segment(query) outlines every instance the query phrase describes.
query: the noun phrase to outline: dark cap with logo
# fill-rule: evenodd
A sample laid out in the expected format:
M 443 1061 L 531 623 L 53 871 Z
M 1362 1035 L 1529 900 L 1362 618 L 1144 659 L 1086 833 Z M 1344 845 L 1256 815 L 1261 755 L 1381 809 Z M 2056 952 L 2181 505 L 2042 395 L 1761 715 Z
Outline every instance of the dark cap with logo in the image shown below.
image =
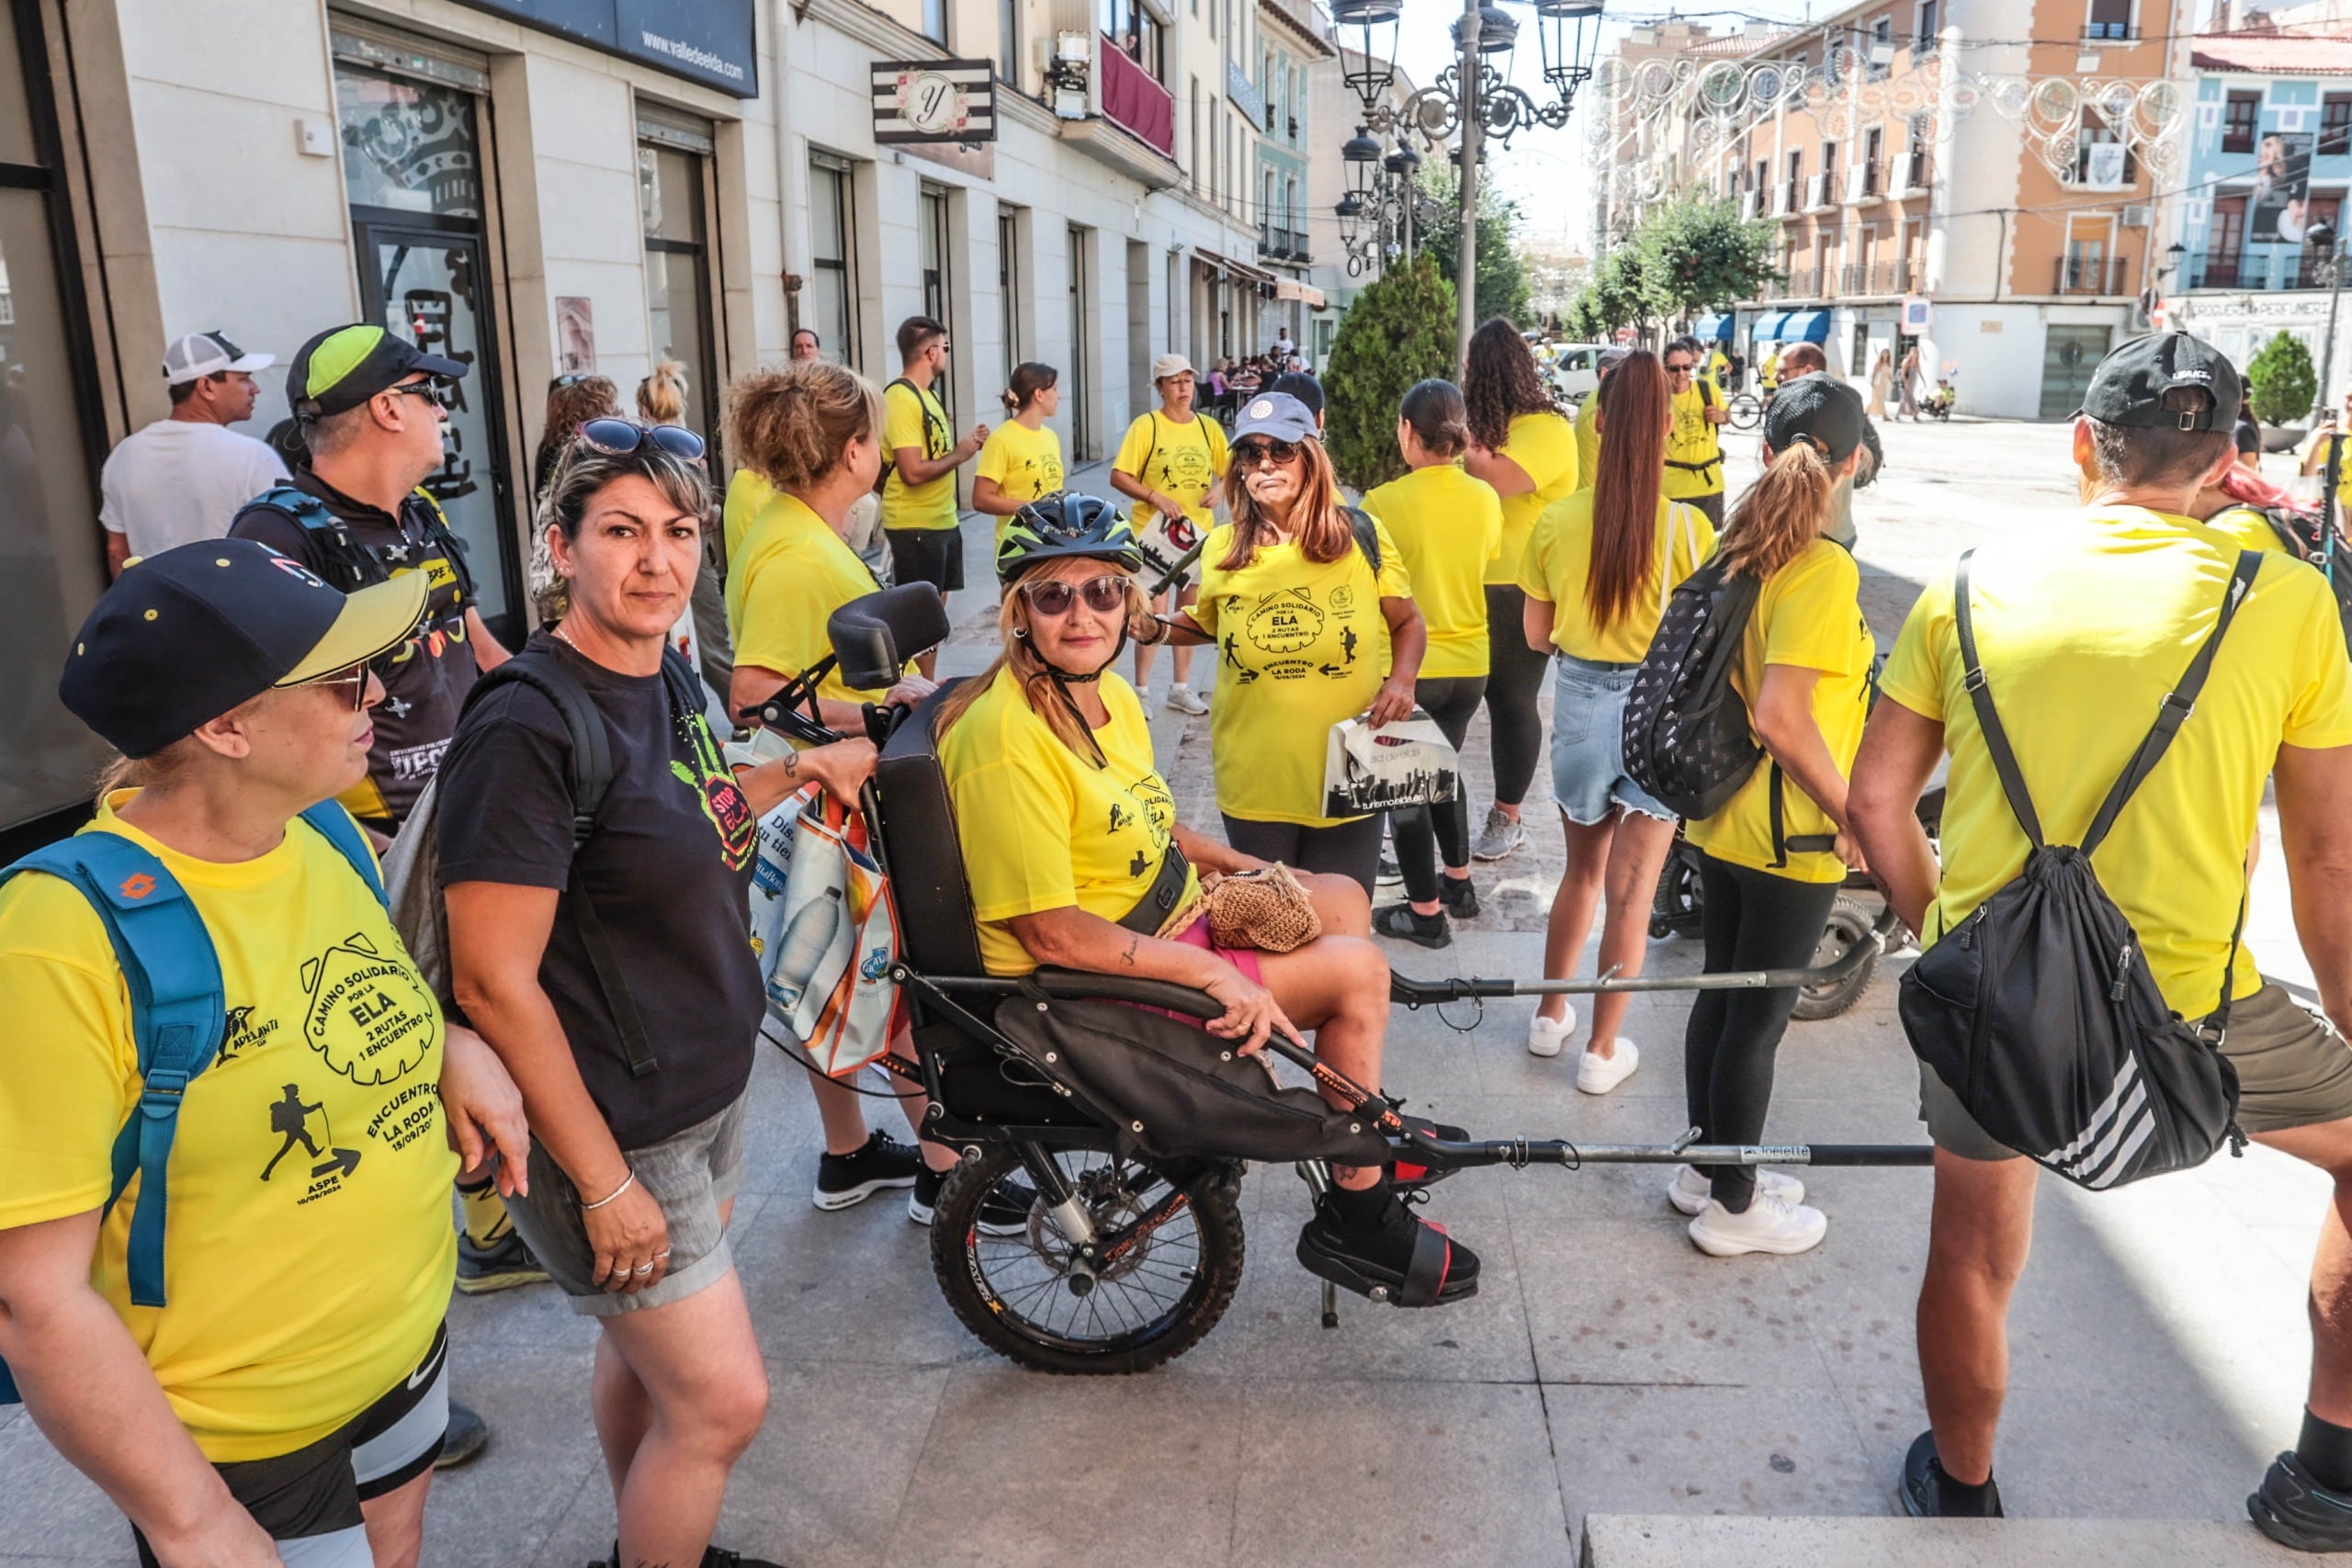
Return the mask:
M 1777 454 L 1801 443 L 1812 446 L 1829 463 L 1842 463 L 1862 443 L 1865 421 L 1862 400 L 1853 389 L 1823 374 L 1814 374 L 1783 384 L 1766 409 L 1763 426 L 1765 444 Z
M 460 361 L 429 354 L 380 326 L 360 323 L 330 329 L 309 339 L 296 354 L 288 372 L 287 398 L 296 417 L 308 421 L 345 412 L 419 372 L 434 378 L 464 378 L 469 367 Z
M 412 570 L 345 595 L 292 559 L 255 541 L 232 538 L 192 543 L 132 561 L 99 600 L 77 634 L 58 687 L 62 703 L 103 739 L 131 759 L 151 755 L 273 687 L 291 686 L 346 669 L 401 645 L 419 623 L 429 590 L 427 574 Z
M 2146 334 L 2128 341 L 2111 352 L 2096 367 L 2079 412 L 2109 425 L 2202 432 L 2232 429 L 2242 402 L 2242 380 L 2232 362 L 2210 344 L 2185 332 Z M 2206 391 L 2210 400 L 2198 409 L 2166 409 L 2165 395 L 2183 388 Z

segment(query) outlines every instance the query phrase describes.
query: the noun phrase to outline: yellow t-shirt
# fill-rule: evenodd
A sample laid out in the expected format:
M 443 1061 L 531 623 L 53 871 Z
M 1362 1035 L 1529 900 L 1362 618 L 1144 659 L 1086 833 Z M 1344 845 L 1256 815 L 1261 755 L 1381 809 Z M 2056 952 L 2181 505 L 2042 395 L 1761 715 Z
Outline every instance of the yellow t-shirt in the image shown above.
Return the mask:
M 1724 407 L 1723 395 L 1702 378 L 1694 378 L 1690 389 L 1669 395 L 1670 421 L 1662 490 L 1670 500 L 1688 500 L 1724 492 L 1725 486 L 1718 426 L 1705 420 L 1705 409 Z
M 1733 685 L 1752 709 L 1768 665 L 1786 665 L 1821 671 L 1811 696 L 1812 716 L 1839 771 L 1849 775 L 1869 710 L 1869 676 L 1876 647 L 1858 601 L 1859 569 L 1849 552 L 1825 538 L 1815 540 L 1763 584 L 1734 671 Z M 1768 754 L 1729 802 L 1713 817 L 1687 823 L 1688 840 L 1717 859 L 1814 884 L 1843 881 L 1846 868 L 1832 852 L 1791 852 L 1784 866 L 1775 866 L 1770 815 L 1770 784 L 1774 769 Z M 1785 774 L 1783 778 L 1783 838 L 1834 834 L 1835 823 Z
M 2323 453 L 2323 462 L 2312 473 L 2324 477 L 2324 468 L 2323 441 L 2330 435 L 2330 429 L 2324 427 L 2309 435 L 2297 450 L 2299 465 L 2309 460 L 2314 450 Z M 2339 505 L 2352 505 L 2352 447 L 2347 447 L 2340 462 L 2337 492 Z M 2333 433 L 2340 437 L 2344 433 L 2339 425 Z
M 939 750 L 953 804 L 986 967 L 990 975 L 1023 975 L 1038 967 L 1008 924 L 1012 917 L 1074 906 L 1114 922 L 1126 916 L 1152 886 L 1171 841 L 1176 815 L 1172 794 L 1157 769 L 1147 718 L 1132 688 L 1117 674 L 1105 672 L 1098 684 L 1111 720 L 1093 733 L 1109 766 L 1071 750 L 1030 707 L 1013 675 L 1001 670 L 991 686 L 942 739 Z M 1182 906 L 1197 889 L 1196 873 L 1188 882 Z
M 955 446 L 943 405 L 929 389 L 916 389 L 909 383 L 895 380 L 886 389 L 885 446 L 888 453 L 912 447 L 929 460 L 945 457 Z M 950 470 L 922 485 L 909 485 L 894 461 L 884 485 L 881 504 L 885 529 L 951 529 L 959 526 L 954 471 Z
M 1637 592 L 1625 613 L 1605 633 L 1595 629 L 1586 598 L 1593 534 L 1593 491 L 1580 490 L 1547 507 L 1532 536 L 1518 584 L 1530 598 L 1555 604 L 1553 645 L 1573 657 L 1600 662 L 1634 663 L 1644 659 L 1656 634 L 1662 609 L 1662 593 L 1668 593 L 1713 553 L 1716 537 L 1710 521 L 1694 507 L 1658 500 L 1648 586 Z M 1664 559 L 1667 576 L 1661 590 L 1655 564 Z
M 1427 626 L 1429 642 L 1419 674 L 1430 679 L 1483 676 L 1489 672 L 1490 649 L 1483 581 L 1486 569 L 1502 547 L 1502 506 L 1492 487 L 1449 463 L 1417 469 L 1366 494 L 1362 504 L 1396 541 L 1419 608 Z
M 91 1278 L 138 1342 L 176 1416 L 208 1460 L 220 1464 L 277 1457 L 312 1443 L 352 1419 L 417 1368 L 447 1309 L 457 1257 L 448 1195 L 457 1170 L 439 1106 L 442 1016 L 376 898 L 323 836 L 297 820 L 276 849 L 243 863 L 200 863 L 164 847 L 114 816 L 130 791 L 111 795 L 88 830 L 114 830 L 158 856 L 185 888 L 211 934 L 221 965 L 229 1022 L 218 1057 L 187 1087 L 171 1156 L 164 1259 L 168 1306 L 130 1305 L 125 1256 L 140 1182 L 136 1177 L 104 1223 Z M 141 1095 L 127 987 L 100 918 L 78 890 L 45 874 L 20 874 L 0 895 L 0 1229 L 28 1225 L 100 1209 L 110 1190 L 110 1147 Z
M 774 487 L 762 476 L 747 468 L 738 469 L 729 480 L 722 506 L 722 538 L 727 560 L 731 564 L 737 558 L 754 516 L 775 493 Z
M 2241 548 L 2251 548 L 2261 552 L 2289 555 L 2290 558 L 2302 558 L 2289 549 L 2269 521 L 2259 510 L 2250 506 L 2240 505 L 2227 508 L 2206 521 L 2206 526 L 2229 537 Z
M 1544 412 L 1517 415 L 1509 423 L 1506 443 L 1498 455 L 1510 458 L 1534 483 L 1532 491 L 1501 498 L 1503 538 L 1498 555 L 1487 564 L 1483 581 L 1492 586 L 1515 584 L 1529 536 L 1545 506 L 1576 489 L 1579 473 L 1575 429 L 1566 418 L 1555 412 Z
M 1179 502 L 1194 525 L 1204 530 L 1213 526 L 1212 492 L 1230 464 L 1227 434 L 1214 418 L 1196 412 L 1191 421 L 1181 424 L 1158 411 L 1148 411 L 1130 423 L 1114 457 L 1113 469 L 1141 479 L 1146 485 Z M 1140 527 L 1152 509 L 1139 501 L 1134 505 L 1134 518 Z
M 768 488 L 765 501 L 750 519 L 740 548 L 732 554 L 724 596 L 736 661 L 793 678 L 831 652 L 827 620 L 842 604 L 877 591 L 878 585 L 867 566 L 805 502 L 791 494 Z M 820 696 L 855 702 L 878 701 L 884 694 L 846 688 L 836 669 L 818 688 Z
M 1032 502 L 1064 489 L 1065 470 L 1058 434 L 1048 424 L 1033 432 L 1014 419 L 994 427 L 978 455 L 975 477 L 993 479 L 1005 498 L 1023 502 Z M 1000 546 L 1011 519 L 1001 515 L 996 521 L 996 534 Z
M 1988 685 L 2049 843 L 2075 844 L 2213 625 L 2241 545 L 2191 520 L 2134 507 L 2092 510 L 2080 522 L 1979 548 L 1971 563 L 1971 616 Z M 2137 933 L 2166 1004 L 2188 1018 L 2203 1017 L 2219 1003 L 2225 956 L 2245 890 L 2245 865 L 2267 775 L 2281 744 L 2316 750 L 2352 744 L 2352 674 L 2335 602 L 2318 570 L 2291 559 L 2267 559 L 2219 649 L 2196 709 L 2119 817 L 2094 862 L 2101 884 Z M 1941 880 L 1925 935 L 1932 942 L 2021 872 L 2029 848 L 1990 761 L 1963 681 L 1949 574 L 1930 581 L 1913 608 L 1881 677 L 1882 696 L 1943 725 L 1951 762 L 1940 836 Z M 2255 954 L 2240 948 L 2233 993 L 2244 997 L 2261 984 Z
M 1602 438 L 1598 413 L 1598 390 L 1579 404 L 1574 422 L 1577 453 L 1577 474 L 1576 489 L 1589 491 L 1595 485 Z
M 1383 565 L 1376 580 L 1362 550 L 1353 544 L 1331 563 L 1309 562 L 1295 542 L 1262 547 L 1239 570 L 1223 568 L 1234 532 L 1230 524 L 1213 532 L 1202 555 L 1203 582 L 1192 615 L 1217 644 L 1222 667 L 1212 722 L 1212 763 L 1220 811 L 1241 818 L 1325 827 L 1357 818 L 1327 818 L 1322 812 L 1326 745 L 1331 725 L 1363 714 L 1390 671 L 1390 639 L 1380 599 L 1412 596 L 1401 553 L 1375 517 Z

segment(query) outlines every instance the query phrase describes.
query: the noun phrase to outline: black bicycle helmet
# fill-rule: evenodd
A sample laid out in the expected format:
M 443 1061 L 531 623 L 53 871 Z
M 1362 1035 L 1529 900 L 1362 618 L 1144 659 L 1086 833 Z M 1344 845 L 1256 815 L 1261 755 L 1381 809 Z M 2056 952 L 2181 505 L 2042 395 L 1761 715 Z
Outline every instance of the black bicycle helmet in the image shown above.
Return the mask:
M 1103 558 L 1132 572 L 1140 571 L 1146 563 L 1132 526 L 1102 499 L 1080 492 L 1058 491 L 1027 503 L 1010 518 L 995 560 L 1000 582 L 1007 583 L 1041 561 L 1068 557 Z

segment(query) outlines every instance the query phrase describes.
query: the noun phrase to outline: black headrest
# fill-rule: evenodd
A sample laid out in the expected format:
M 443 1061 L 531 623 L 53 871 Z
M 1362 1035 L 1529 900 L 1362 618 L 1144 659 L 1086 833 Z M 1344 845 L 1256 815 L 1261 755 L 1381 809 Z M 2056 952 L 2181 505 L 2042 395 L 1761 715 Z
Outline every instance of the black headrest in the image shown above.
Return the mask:
M 876 778 L 880 835 L 897 897 L 903 956 L 916 972 L 933 976 L 978 976 L 985 974 L 954 813 L 933 732 L 938 705 L 961 681 L 950 680 L 898 726 L 877 757 Z
M 951 628 L 941 594 L 929 583 L 910 583 L 867 594 L 841 606 L 829 617 L 828 635 L 843 684 L 856 690 L 882 690 L 898 683 L 904 662 L 937 646 L 948 637 Z

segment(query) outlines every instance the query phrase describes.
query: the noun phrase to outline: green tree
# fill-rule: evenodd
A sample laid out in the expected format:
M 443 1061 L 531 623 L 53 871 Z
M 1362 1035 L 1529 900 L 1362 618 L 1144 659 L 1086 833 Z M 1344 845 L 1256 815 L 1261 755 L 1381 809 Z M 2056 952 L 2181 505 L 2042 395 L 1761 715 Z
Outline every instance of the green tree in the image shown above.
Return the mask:
M 1530 283 L 1525 267 L 1512 243 L 1518 218 L 1517 204 L 1497 194 L 1491 184 L 1481 188 L 1477 223 L 1476 307 L 1479 321 L 1498 315 L 1523 327 L 1531 326 Z M 1425 167 L 1420 176 L 1421 190 L 1439 209 L 1440 219 L 1414 235 L 1416 252 L 1434 260 L 1440 278 L 1458 287 L 1460 229 L 1458 183 L 1451 168 L 1434 171 Z
M 1648 214 L 1635 231 L 1630 248 L 1638 254 L 1639 284 L 1651 312 L 1661 317 L 1683 317 L 1758 297 L 1780 276 L 1771 260 L 1774 225 L 1767 221 L 1742 221 L 1731 200 L 1685 197 Z
M 1327 448 L 1342 481 L 1363 491 L 1405 472 L 1394 434 L 1403 393 L 1419 379 L 1452 376 L 1455 351 L 1456 296 L 1427 254 L 1393 268 L 1357 295 L 1341 321 L 1322 378 L 1327 399 Z
M 1619 326 L 1645 325 L 1653 314 L 1644 254 L 1635 245 L 1622 243 L 1605 254 L 1589 281 L 1573 300 L 1563 324 L 1573 341 L 1606 342 Z
M 2308 350 L 2301 339 L 2283 331 L 2276 334 L 2247 364 L 2246 378 L 2256 415 L 2263 423 L 2280 424 L 2301 419 L 2312 412 L 2317 390 L 2316 377 Z

